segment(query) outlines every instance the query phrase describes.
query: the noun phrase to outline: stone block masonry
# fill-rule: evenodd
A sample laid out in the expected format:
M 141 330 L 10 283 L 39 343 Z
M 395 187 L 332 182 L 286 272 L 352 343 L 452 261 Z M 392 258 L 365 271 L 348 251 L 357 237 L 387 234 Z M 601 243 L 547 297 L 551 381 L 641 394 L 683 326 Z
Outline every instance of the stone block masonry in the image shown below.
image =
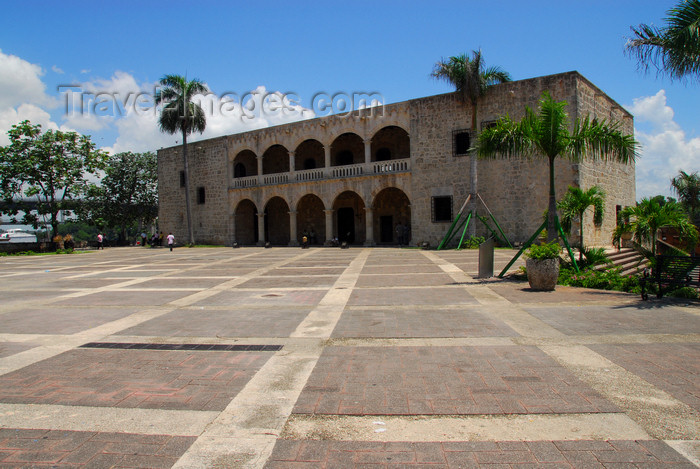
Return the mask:
M 456 154 L 456 135 L 467 133 L 473 139 L 469 104 L 460 102 L 454 92 L 386 105 L 378 110 L 361 110 L 345 116 L 329 116 L 190 143 L 190 184 L 195 238 L 197 243 L 253 245 L 298 245 L 304 235 L 318 245 L 345 241 L 350 244 L 383 245 L 430 243 L 434 247 L 440 242 L 470 192 L 469 154 Z M 541 223 L 548 199 L 548 164 L 544 158 L 480 160 L 478 164 L 478 191 L 511 242 L 524 242 Z M 479 104 L 479 130 L 505 114 L 516 120 L 524 115 L 526 105 L 536 110 L 542 91 L 547 91 L 557 100 L 565 100 L 571 122 L 589 116 L 621 124 L 623 131 L 633 134 L 633 116 L 576 71 L 495 85 Z M 584 232 L 588 245 L 610 245 L 617 208 L 635 204 L 635 165 L 585 159 L 577 163 L 559 157 L 556 162 L 556 197 L 561 198 L 570 185 L 585 189 L 598 184 L 607 194 L 603 226 L 593 226 L 590 213 L 585 215 Z M 178 146 L 159 150 L 159 228 L 181 240 L 187 239 L 184 190 L 181 184 L 182 148 Z M 490 235 L 481 224 L 477 223 L 477 235 Z M 581 228 L 574 224 L 572 238 L 575 243 Z M 482 206 L 478 213 L 488 215 Z

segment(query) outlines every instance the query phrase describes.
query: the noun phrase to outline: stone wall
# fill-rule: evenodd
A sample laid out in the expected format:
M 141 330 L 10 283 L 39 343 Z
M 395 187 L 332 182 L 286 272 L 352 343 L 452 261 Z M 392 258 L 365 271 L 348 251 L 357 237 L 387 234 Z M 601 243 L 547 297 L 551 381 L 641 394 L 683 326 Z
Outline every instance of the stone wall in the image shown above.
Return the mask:
M 455 131 L 470 131 L 471 115 L 470 105 L 461 103 L 453 92 L 384 106 L 380 109 L 358 111 L 348 116 L 328 116 L 189 144 L 194 237 L 198 243 L 231 244 L 239 235 L 247 241 L 257 238 L 251 217 L 256 209 L 260 214 L 275 196 L 286 202 L 286 209 L 277 200 L 276 217 L 286 210 L 297 217 L 296 233 L 274 234 L 273 239 L 299 238 L 309 220 L 325 229 L 328 212 L 321 219 L 320 210 L 337 210 L 349 192 L 356 194 L 352 204 L 359 218 L 355 227 L 358 240 L 365 240 L 365 228 L 379 240 L 379 218 L 409 221 L 413 244 L 425 241 L 437 246 L 449 227 L 450 221 L 433 222 L 431 201 L 434 196 L 452 196 L 454 217 L 470 193 L 470 157 L 453 155 L 453 135 Z M 478 164 L 478 192 L 511 241 L 525 241 L 539 226 L 548 203 L 548 163 L 545 158 L 480 160 Z M 479 103 L 479 127 L 506 114 L 517 121 L 523 116 L 527 105 L 535 110 L 542 93 L 546 89 L 557 100 L 567 100 L 571 120 L 588 114 L 621 122 L 628 133 L 633 131 L 632 116 L 575 71 L 561 74 L 496 85 Z M 587 245 L 608 244 L 615 221 L 615 206 L 634 204 L 634 166 L 610 162 L 573 162 L 558 157 L 556 164 L 556 194 L 559 199 L 571 184 L 586 188 L 599 183 L 608 193 L 605 223 L 599 229 L 585 222 Z M 355 133 L 353 151 L 355 164 L 375 160 L 378 148 L 389 148 L 392 158 L 410 158 L 410 169 L 382 175 L 355 174 L 347 177 L 331 177 L 327 167 L 322 180 L 296 181 L 295 174 L 304 163 L 300 159 L 312 147 L 315 160 L 321 169 L 339 143 L 336 139 L 346 133 Z M 187 241 L 184 193 L 179 180 L 182 167 L 182 147 L 173 147 L 158 151 L 159 170 L 160 228 L 166 233 L 172 231 L 180 243 Z M 279 174 L 279 183 L 261 184 L 255 179 L 246 187 L 234 186 L 233 169 L 236 162 L 245 161 L 247 176 L 252 176 L 265 166 L 263 160 L 251 160 L 251 154 L 262 156 L 277 144 L 275 152 L 287 150 L 286 162 L 277 155 L 276 172 L 291 162 L 291 170 Z M 368 229 L 364 208 L 380 208 L 369 212 L 374 218 L 373 229 Z M 336 211 L 331 214 L 331 236 L 338 236 Z M 197 205 L 198 187 L 205 187 L 206 202 Z M 312 207 L 298 203 L 306 196 L 318 197 Z M 388 198 L 377 196 L 389 187 L 399 189 Z M 294 223 L 275 223 L 293 232 Z M 488 235 L 481 223 L 477 223 L 477 234 Z M 318 239 L 327 239 L 326 233 L 317 233 Z M 478 213 L 489 215 L 481 204 Z
M 434 242 L 441 239 L 449 228 L 450 222 L 432 223 L 431 218 L 431 197 L 452 195 L 455 217 L 470 192 L 470 171 L 469 156 L 453 156 L 452 132 L 462 129 L 471 130 L 471 106 L 460 102 L 454 94 L 411 100 L 411 134 L 413 169 L 413 191 L 412 207 L 415 219 L 422 222 L 414 228 L 414 239 Z M 523 242 L 541 225 L 543 213 L 547 208 L 549 191 L 548 164 L 546 159 L 536 157 L 532 159 L 511 159 L 479 160 L 478 165 L 478 192 L 511 242 Z M 513 82 L 495 86 L 479 104 L 479 123 L 491 122 L 506 114 L 515 120 L 522 119 L 527 105 L 535 111 L 542 92 L 547 89 L 555 99 L 575 103 L 579 76 L 576 72 Z M 557 197 L 570 185 L 578 182 L 578 166 L 564 160 L 557 160 L 555 164 Z M 477 222 L 477 234 L 486 236 L 488 232 L 481 222 Z M 479 214 L 489 216 L 482 203 L 477 208 Z

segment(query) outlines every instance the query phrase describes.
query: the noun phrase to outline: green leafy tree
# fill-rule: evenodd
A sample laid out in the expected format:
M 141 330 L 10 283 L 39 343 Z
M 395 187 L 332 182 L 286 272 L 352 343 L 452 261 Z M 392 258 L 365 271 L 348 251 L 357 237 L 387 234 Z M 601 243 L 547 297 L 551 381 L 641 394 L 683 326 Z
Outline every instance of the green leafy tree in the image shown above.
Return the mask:
M 664 27 L 657 27 L 644 24 L 630 28 L 635 36 L 629 39 L 626 45 L 626 51 L 629 55 L 636 56 L 639 66 L 645 71 L 649 69 L 650 65 L 655 67 L 659 73 L 663 73 L 673 79 L 693 78 L 700 79 L 700 0 L 684 0 L 668 11 Z
M 681 239 L 690 245 L 694 245 L 698 238 L 698 231 L 678 202 L 668 201 L 662 205 L 654 198 L 644 198 L 634 206 L 627 207 L 621 211 L 622 218 L 629 221 L 624 224 L 623 229 L 632 233 L 634 240 L 640 244 L 650 245 L 652 257 L 656 255 L 657 233 L 661 227 L 671 227 L 677 229 Z
M 620 123 L 612 123 L 594 118 L 577 119 L 570 132 L 568 115 L 565 110 L 566 101 L 556 102 L 546 90 L 540 99 L 538 113 L 526 106 L 525 115 L 519 123 L 506 116 L 498 120 L 495 125 L 481 132 L 478 142 L 478 155 L 483 158 L 517 158 L 538 156 L 546 158 L 549 163 L 549 197 L 547 230 L 549 242 L 558 238 L 555 219 L 556 211 L 555 178 L 554 165 L 555 159 L 560 156 L 579 163 L 583 158 L 611 160 L 627 163 L 636 159 L 638 144 L 632 136 L 623 133 L 620 129 Z
M 671 180 L 671 186 L 677 194 L 682 205 L 688 213 L 692 221 L 697 225 L 700 221 L 700 176 L 698 172 L 688 173 L 680 171 L 678 175 Z
M 583 261 L 583 254 L 585 247 L 584 241 L 583 218 L 585 212 L 591 205 L 594 209 L 593 221 L 596 226 L 602 224 L 604 213 L 605 192 L 599 186 L 594 186 L 585 191 L 578 187 L 569 186 L 568 190 L 564 197 L 557 204 L 561 217 L 561 223 L 564 231 L 570 232 L 573 219 L 577 218 L 579 222 L 580 232 L 580 240 L 579 261 Z
M 32 201 L 35 211 L 25 211 L 22 221 L 37 228 L 40 218 L 49 219 L 54 234 L 58 233 L 59 219 L 59 211 L 73 207 L 70 203 L 85 193 L 88 183 L 86 178 L 90 175 L 97 177 L 98 173 L 104 166 L 108 154 L 97 149 L 89 136 L 80 135 L 74 132 L 65 132 L 49 130 L 42 134 L 40 125 L 33 125 L 27 120 L 13 126 L 9 132 L 10 144 L 0 151 L 0 177 L 2 184 L 3 195 L 6 200 L 16 200 Z M 17 215 L 18 211 L 16 205 L 11 215 Z
M 478 102 L 487 92 L 490 87 L 496 84 L 512 81 L 510 75 L 499 67 L 492 67 L 486 68 L 481 50 L 474 50 L 470 57 L 464 54 L 443 59 L 435 64 L 431 76 L 437 79 L 442 80 L 454 86 L 461 101 L 470 104 L 471 114 L 471 128 L 472 138 L 476 140 L 478 133 Z M 470 190 L 472 195 L 471 210 L 476 208 L 476 195 L 478 191 L 477 161 L 476 156 L 473 152 L 470 156 Z M 475 235 L 475 223 L 469 227 L 471 236 Z
M 189 185 L 189 168 L 187 150 L 187 136 L 194 132 L 203 132 L 206 127 L 206 117 L 202 107 L 191 101 L 195 95 L 204 93 L 208 91 L 206 85 L 198 79 L 188 80 L 184 77 L 177 75 L 166 75 L 159 81 L 162 88 L 157 91 L 155 101 L 157 105 L 164 104 L 159 120 L 160 131 L 172 134 L 181 133 L 182 137 L 186 214 L 187 219 L 189 243 L 195 244 L 191 210 L 191 199 Z
M 110 227 L 118 233 L 121 241 L 127 240 L 127 230 L 140 222 L 147 224 L 152 222 L 157 216 L 158 195 L 157 190 L 157 158 L 153 152 L 141 153 L 124 152 L 109 156 L 105 170 L 105 175 L 99 184 L 92 184 L 88 189 L 88 196 L 78 211 L 80 218 L 104 229 Z

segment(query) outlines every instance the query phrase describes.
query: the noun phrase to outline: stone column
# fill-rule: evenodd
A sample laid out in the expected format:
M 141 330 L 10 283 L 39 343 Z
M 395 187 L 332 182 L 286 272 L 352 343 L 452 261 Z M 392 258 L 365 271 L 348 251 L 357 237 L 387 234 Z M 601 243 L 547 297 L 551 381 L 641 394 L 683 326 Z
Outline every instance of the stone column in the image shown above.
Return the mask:
M 289 211 L 290 223 L 289 222 L 290 229 L 290 239 L 289 246 L 299 246 L 299 243 L 297 239 L 297 211 Z
M 333 216 L 334 210 L 324 210 L 325 214 L 325 232 L 326 244 L 329 244 L 333 236 Z
M 331 173 L 331 147 L 329 146 L 324 146 L 324 154 L 325 158 L 324 169 L 324 174 L 326 178 L 330 177 Z
M 259 213 L 257 214 L 258 218 L 258 236 L 259 240 L 257 244 L 259 245 L 257 246 L 264 246 L 265 244 L 265 231 L 264 226 L 265 216 L 264 211 L 263 213 Z
M 295 151 L 289 151 L 289 165 L 290 181 L 294 180 L 295 166 Z
M 366 218 L 365 222 L 366 226 L 366 235 L 365 246 L 375 246 L 374 236 L 373 215 L 373 209 L 369 207 L 365 207 L 365 212 Z
M 256 158 L 257 164 L 258 184 L 262 186 L 263 180 L 263 158 L 261 155 L 257 155 Z
M 364 141 L 364 159 L 366 164 L 372 163 L 371 162 L 371 139 L 367 139 L 365 140 Z
M 233 243 L 237 241 L 236 236 L 236 222 L 235 211 L 231 217 L 231 225 L 230 223 L 231 231 L 231 245 L 233 245 Z

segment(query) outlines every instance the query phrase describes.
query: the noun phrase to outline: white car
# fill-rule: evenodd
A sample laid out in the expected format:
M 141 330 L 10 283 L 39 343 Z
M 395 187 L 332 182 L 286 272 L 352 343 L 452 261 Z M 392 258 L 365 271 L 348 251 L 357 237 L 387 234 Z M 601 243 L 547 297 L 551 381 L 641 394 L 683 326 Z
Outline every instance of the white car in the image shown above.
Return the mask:
M 37 239 L 36 235 L 27 232 L 20 229 L 11 229 L 6 232 L 1 234 L 0 235 L 0 242 L 19 243 L 36 243 Z

